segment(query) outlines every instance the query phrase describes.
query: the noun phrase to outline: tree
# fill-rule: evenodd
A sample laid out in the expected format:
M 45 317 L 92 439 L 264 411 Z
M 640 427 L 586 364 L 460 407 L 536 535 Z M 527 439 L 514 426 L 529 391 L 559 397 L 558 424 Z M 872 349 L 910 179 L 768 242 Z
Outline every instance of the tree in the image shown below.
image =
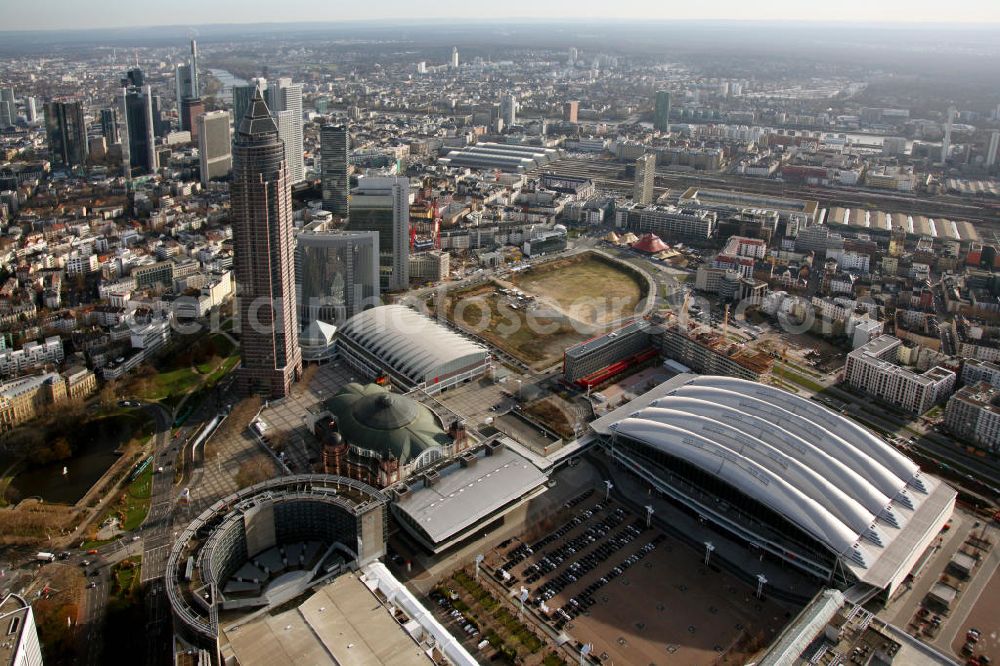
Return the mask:
M 244 488 L 266 480 L 274 476 L 275 472 L 273 463 L 263 454 L 257 454 L 252 458 L 242 463 L 236 475 L 235 480 L 239 488 Z

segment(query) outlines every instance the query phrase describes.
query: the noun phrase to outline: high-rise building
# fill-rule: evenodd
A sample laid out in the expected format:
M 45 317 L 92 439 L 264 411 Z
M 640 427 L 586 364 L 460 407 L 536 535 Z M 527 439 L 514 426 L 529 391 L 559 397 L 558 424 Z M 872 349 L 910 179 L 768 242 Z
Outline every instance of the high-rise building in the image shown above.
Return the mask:
M 38 122 L 38 112 L 37 101 L 35 97 L 31 96 L 26 98 L 25 103 L 25 107 L 27 122 L 30 124 L 34 124 Z
M 575 64 L 578 59 L 578 49 L 575 47 L 571 47 L 568 49 L 568 53 L 567 64 L 571 67 L 575 65 Z
M 178 114 L 180 114 L 183 100 L 187 98 L 192 97 L 191 92 L 192 87 L 191 68 L 190 64 L 180 64 L 175 67 L 175 90 Z M 182 126 L 182 129 L 189 129 Z
M 234 126 L 238 126 L 240 121 L 246 113 L 256 89 L 267 90 L 267 83 L 265 79 L 257 78 L 252 78 L 248 85 L 232 86 Z
M 201 175 L 201 183 L 206 184 L 212 180 L 227 177 L 232 171 L 232 158 L 229 116 L 227 111 L 213 111 L 199 115 L 196 122 L 199 151 Z
M 204 113 L 204 105 L 201 99 L 196 97 L 192 98 L 190 97 L 182 100 L 181 105 L 181 127 L 182 131 L 191 131 L 192 141 L 196 141 L 198 137 L 198 126 L 197 121 L 198 117 Z
M 297 237 L 296 260 L 296 290 L 300 325 L 304 330 L 317 320 L 340 326 L 345 320 L 366 309 L 379 305 L 379 234 L 375 231 L 321 231 L 300 233 Z
M 944 129 L 944 136 L 942 142 L 940 160 L 941 164 L 946 164 L 950 155 L 951 139 L 954 121 L 957 111 L 955 107 L 951 105 L 947 112 L 947 117 Z
M 79 100 L 63 99 L 50 102 L 45 107 L 46 130 L 52 166 L 66 168 L 84 164 L 88 158 L 87 128 L 84 113 L 83 103 Z
M 564 104 L 564 118 L 567 122 L 574 123 L 578 122 L 579 101 L 569 101 Z
M 141 70 L 135 69 L 128 72 L 122 82 L 122 109 L 120 129 L 122 135 L 123 159 L 127 172 L 136 169 L 150 173 L 155 172 L 159 166 L 155 146 L 155 138 L 157 129 L 158 109 L 154 110 L 154 98 L 150 86 L 144 84 L 144 78 Z
M 237 374 L 238 389 L 245 394 L 252 393 L 270 397 L 286 396 L 301 372 L 301 352 L 299 348 L 295 308 L 293 219 L 290 187 L 285 162 L 285 151 L 272 115 L 258 89 L 252 99 L 246 114 L 240 121 L 233 145 L 233 175 L 230 192 L 240 331 L 241 366 Z
M 668 132 L 670 128 L 671 95 L 669 91 L 660 90 L 656 92 L 655 100 L 654 119 L 654 129 L 663 132 Z
M 0 128 L 4 128 L 12 126 L 16 123 L 17 118 L 15 94 L 12 87 L 0 88 Z
M 9 594 L 0 601 L 0 622 L 5 634 L 2 656 L 5 664 L 16 666 L 42 666 L 43 662 L 41 649 L 31 604 L 27 600 L 16 594 Z
M 517 98 L 512 94 L 506 94 L 501 97 L 501 119 L 505 127 L 510 127 L 516 124 L 517 118 Z
M 452 68 L 459 68 L 459 53 L 457 47 L 453 47 L 452 51 L 450 64 Z
M 986 158 L 986 166 L 991 167 L 996 164 L 998 157 L 998 151 L 1000 151 L 1000 130 L 993 130 L 991 133 Z
M 635 172 L 633 194 L 633 198 L 637 203 L 646 204 L 652 203 L 654 195 L 656 157 L 655 153 L 648 153 L 638 158 L 635 163 Z
M 349 220 L 346 229 L 354 231 L 376 231 L 379 235 L 379 266 L 380 286 L 383 291 L 394 291 L 406 289 L 409 285 L 409 179 L 404 177 L 368 177 L 360 179 L 358 187 L 351 192 Z
M 291 78 L 279 78 L 274 85 L 269 85 L 267 89 L 268 104 L 277 122 L 280 137 L 285 144 L 287 170 L 290 184 L 295 184 L 305 180 L 305 171 L 303 145 L 303 123 L 302 84 L 293 84 Z
M 190 87 L 190 96 L 195 98 L 200 97 L 200 87 L 198 67 L 198 54 L 196 41 L 192 38 L 190 45 L 191 52 L 190 67 L 190 78 L 191 82 Z
M 114 107 L 101 109 L 100 114 L 100 119 L 101 131 L 106 140 L 108 145 L 120 142 L 118 122 L 118 112 Z
M 348 156 L 350 148 L 349 144 L 350 140 L 347 127 L 342 125 L 324 125 L 320 130 L 321 148 L 321 173 L 323 208 L 333 214 L 348 217 L 349 213 L 349 193 Z

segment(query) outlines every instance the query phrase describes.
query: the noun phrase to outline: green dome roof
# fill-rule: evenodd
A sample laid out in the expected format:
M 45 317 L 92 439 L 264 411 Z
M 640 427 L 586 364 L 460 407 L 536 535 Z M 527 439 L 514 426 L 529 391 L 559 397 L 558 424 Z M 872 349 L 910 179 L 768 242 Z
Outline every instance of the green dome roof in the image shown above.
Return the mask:
M 433 412 L 425 406 L 405 396 L 392 393 L 375 384 L 363 385 L 352 383 L 345 386 L 340 393 L 327 401 L 326 406 L 336 420 L 338 430 L 347 444 L 373 452 L 382 458 L 397 458 L 401 464 L 406 464 L 421 455 L 424 451 L 450 443 L 450 439 L 443 430 Z

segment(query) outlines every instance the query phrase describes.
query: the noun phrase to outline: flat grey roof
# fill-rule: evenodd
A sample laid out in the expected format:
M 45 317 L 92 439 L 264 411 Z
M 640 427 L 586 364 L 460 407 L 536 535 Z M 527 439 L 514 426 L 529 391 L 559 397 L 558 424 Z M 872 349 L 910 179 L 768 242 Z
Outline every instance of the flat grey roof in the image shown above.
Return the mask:
M 464 468 L 457 462 L 438 472 L 441 478 L 429 488 L 417 479 L 409 481 L 410 493 L 396 502 L 395 508 L 405 513 L 436 542 L 441 542 L 480 520 L 499 508 L 545 483 L 548 477 L 529 461 L 506 446 L 489 456 L 480 453 L 475 464 Z
M 298 607 L 273 616 L 267 616 L 237 628 L 224 631 L 229 646 L 223 644 L 223 653 L 230 649 L 242 666 L 272 666 L 276 664 L 308 664 L 312 666 L 409 666 L 413 665 L 426 666 L 433 663 L 362 581 L 353 573 L 346 573 L 320 589 Z

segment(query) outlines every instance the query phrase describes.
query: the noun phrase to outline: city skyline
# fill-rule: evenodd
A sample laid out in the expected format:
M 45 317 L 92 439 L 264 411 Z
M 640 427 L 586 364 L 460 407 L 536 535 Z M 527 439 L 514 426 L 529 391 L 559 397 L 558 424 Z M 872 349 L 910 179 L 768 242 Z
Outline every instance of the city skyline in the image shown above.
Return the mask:
M 437 3 L 418 13 L 413 11 L 413 4 L 392 0 L 373 6 L 332 6 L 323 8 L 298 0 L 276 5 L 256 7 L 254 12 L 247 12 L 245 4 L 229 0 L 213 3 L 210 7 L 188 0 L 145 9 L 142 21 L 132 20 L 134 14 L 123 0 L 113 0 L 96 7 L 59 0 L 43 0 L 38 3 L 9 7 L 6 25 L 8 31 L 51 30 L 76 30 L 178 25 L 176 17 L 184 15 L 199 16 L 199 23 L 190 25 L 293 23 L 308 15 L 313 23 L 329 22 L 333 25 L 345 22 L 367 23 L 447 18 L 468 21 L 485 21 L 501 18 L 508 20 L 565 20 L 570 15 L 571 23 L 590 20 L 716 21 L 831 22 L 852 24 L 865 22 L 963 24 L 1000 23 L 1000 4 L 988 6 L 979 0 L 958 0 L 946 6 L 927 0 L 869 3 L 853 0 L 826 6 L 810 5 L 806 7 L 792 0 L 777 0 L 764 6 L 725 0 L 707 5 L 664 5 L 646 1 L 619 3 L 612 14 L 605 5 L 584 6 L 565 0 L 540 4 L 516 0 L 490 12 L 477 7 L 474 13 L 466 3 L 449 0 Z M 253 21 L 234 21 L 234 16 L 253 16 Z

